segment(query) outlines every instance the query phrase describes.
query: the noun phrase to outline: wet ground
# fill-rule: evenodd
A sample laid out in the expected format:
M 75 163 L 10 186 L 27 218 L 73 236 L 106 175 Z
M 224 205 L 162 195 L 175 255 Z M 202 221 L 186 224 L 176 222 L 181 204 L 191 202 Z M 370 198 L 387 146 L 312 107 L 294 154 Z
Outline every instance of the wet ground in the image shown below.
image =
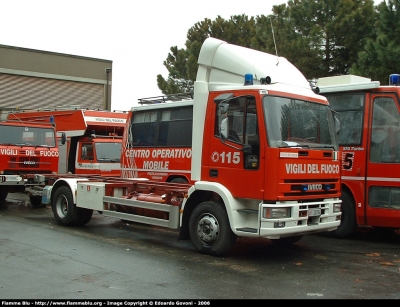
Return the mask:
M 321 234 L 306 236 L 289 248 L 279 248 L 268 240 L 239 238 L 230 253 L 224 257 L 212 257 L 199 254 L 189 241 L 177 241 L 177 231 L 158 227 L 125 222 L 103 216 L 96 211 L 91 221 L 84 227 L 64 227 L 56 224 L 50 207 L 32 208 L 26 195 L 11 195 L 0 207 L 0 268 L 2 277 L 0 283 L 0 297 L 11 299 L 90 299 L 333 299 L 400 299 L 400 235 L 396 232 L 371 229 L 359 229 L 355 235 L 346 239 L 333 239 Z

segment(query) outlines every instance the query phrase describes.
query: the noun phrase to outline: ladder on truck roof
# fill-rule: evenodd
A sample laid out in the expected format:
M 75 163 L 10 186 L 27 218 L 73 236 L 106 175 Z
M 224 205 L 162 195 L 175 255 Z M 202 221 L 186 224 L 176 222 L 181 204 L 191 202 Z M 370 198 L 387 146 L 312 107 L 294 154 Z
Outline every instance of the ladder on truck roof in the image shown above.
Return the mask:
M 29 109 L 17 110 L 13 110 L 9 113 L 18 113 L 39 112 L 43 112 L 64 111 L 76 111 L 80 110 L 85 111 L 95 111 L 104 112 L 123 113 L 127 113 L 127 111 L 123 110 L 116 110 L 110 111 L 112 110 L 99 109 L 81 108 L 81 106 L 79 105 L 67 105 L 63 106 L 57 106 L 53 108 L 47 108 Z
M 138 103 L 142 105 L 145 104 L 154 104 L 170 102 L 175 101 L 181 101 L 193 99 L 193 92 L 188 92 L 190 93 L 179 93 L 166 95 L 162 96 L 158 96 L 138 99 Z
M 64 106 L 59 106 L 52 108 L 45 108 L 31 109 L 13 110 L 9 113 L 19 113 L 37 111 L 49 111 L 68 110 L 79 110 L 83 109 L 79 106 L 81 105 L 66 105 Z

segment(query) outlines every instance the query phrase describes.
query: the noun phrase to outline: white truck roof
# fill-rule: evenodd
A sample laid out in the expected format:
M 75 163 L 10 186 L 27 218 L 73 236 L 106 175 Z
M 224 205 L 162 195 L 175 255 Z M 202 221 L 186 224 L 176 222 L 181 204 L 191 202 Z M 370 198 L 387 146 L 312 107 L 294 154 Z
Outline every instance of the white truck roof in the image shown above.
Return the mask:
M 325 93 L 338 92 L 349 91 L 370 89 L 377 88 L 381 85 L 379 81 L 371 81 L 371 79 L 354 75 L 342 75 L 340 76 L 324 77 L 317 80 L 316 86 L 321 94 Z
M 197 75 L 196 81 L 205 82 L 209 84 L 220 85 L 244 84 L 244 76 L 252 73 L 254 85 L 261 84 L 259 79 L 269 77 L 271 78 L 271 84 L 280 83 L 306 88 L 311 90 L 309 83 L 303 74 L 291 63 L 286 58 L 277 56 L 237 45 L 229 44 L 224 41 L 210 37 L 204 41 L 198 59 L 199 69 Z

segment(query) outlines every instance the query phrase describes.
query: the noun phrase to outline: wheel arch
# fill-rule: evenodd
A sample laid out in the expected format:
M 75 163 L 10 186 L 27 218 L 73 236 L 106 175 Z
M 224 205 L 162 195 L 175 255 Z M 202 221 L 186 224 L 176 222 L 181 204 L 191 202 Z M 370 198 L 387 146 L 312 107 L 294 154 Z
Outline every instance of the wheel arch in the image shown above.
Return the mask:
M 189 178 L 185 175 L 169 175 L 166 181 L 167 182 L 185 183 L 189 183 L 190 182 Z
M 358 226 L 356 205 L 354 196 L 350 189 L 346 186 L 342 184 L 342 192 L 341 197 L 342 203 L 342 207 L 341 212 L 342 210 L 341 222 L 337 229 L 329 233 L 329 235 L 335 237 L 339 238 L 343 238 L 353 234 Z
M 349 197 L 352 202 L 354 206 L 354 212 L 356 216 L 355 217 L 357 221 L 357 213 L 356 202 L 354 194 L 349 186 L 345 184 L 342 184 L 341 198 L 341 200 L 344 194 L 345 194 Z
M 57 180 L 56 180 L 52 187 L 51 192 L 51 199 L 52 201 L 54 199 L 54 195 L 57 190 L 60 186 L 64 186 L 68 187 L 71 191 L 72 193 L 73 201 L 76 205 L 76 196 L 77 184 L 78 180 L 81 181 L 88 181 L 88 179 L 81 178 L 77 179 L 67 178 L 62 178 Z
M 189 189 L 187 198 L 184 202 L 182 206 L 181 214 L 180 219 L 180 226 L 179 239 L 189 239 L 189 222 L 190 216 L 196 206 L 205 201 L 213 201 L 221 203 L 224 207 L 227 213 L 231 230 L 235 233 L 235 229 L 233 221 L 233 210 L 236 210 L 237 206 L 237 201 L 233 197 L 229 190 L 224 186 L 218 183 L 202 182 L 198 181 Z

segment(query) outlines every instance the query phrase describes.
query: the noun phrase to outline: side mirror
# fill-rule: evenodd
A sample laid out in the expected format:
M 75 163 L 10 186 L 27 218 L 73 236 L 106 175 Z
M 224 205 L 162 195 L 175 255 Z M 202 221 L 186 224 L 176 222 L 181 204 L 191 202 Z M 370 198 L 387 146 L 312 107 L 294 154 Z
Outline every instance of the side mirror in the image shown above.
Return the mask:
M 222 116 L 226 113 L 227 113 L 229 108 L 229 104 L 227 103 L 220 103 L 219 106 L 219 115 Z
M 226 140 L 228 137 L 229 125 L 228 121 L 227 114 L 229 107 L 229 105 L 230 104 L 221 102 L 218 106 L 219 109 L 219 113 L 218 111 L 220 122 L 219 131 L 221 139 L 222 140 Z
M 226 140 L 228 137 L 228 133 L 229 129 L 228 125 L 228 121 L 227 117 L 226 117 L 221 120 L 221 121 L 219 130 L 221 139 L 224 140 Z
M 340 114 L 337 112 L 332 110 L 333 120 L 334 118 L 335 133 L 338 134 L 340 130 Z
M 340 114 L 337 112 L 333 110 L 332 111 L 333 119 L 334 123 L 334 127 L 335 131 L 336 142 L 339 143 L 339 138 L 340 128 Z
M 63 146 L 66 142 L 66 136 L 65 132 L 62 132 L 61 135 L 61 143 Z
M 82 156 L 81 154 L 82 159 L 86 160 L 87 158 L 87 147 L 82 147 Z
M 219 95 L 214 99 L 214 103 L 219 104 L 217 103 L 221 103 L 225 101 L 228 101 L 234 98 L 234 97 L 233 93 L 224 93 Z

